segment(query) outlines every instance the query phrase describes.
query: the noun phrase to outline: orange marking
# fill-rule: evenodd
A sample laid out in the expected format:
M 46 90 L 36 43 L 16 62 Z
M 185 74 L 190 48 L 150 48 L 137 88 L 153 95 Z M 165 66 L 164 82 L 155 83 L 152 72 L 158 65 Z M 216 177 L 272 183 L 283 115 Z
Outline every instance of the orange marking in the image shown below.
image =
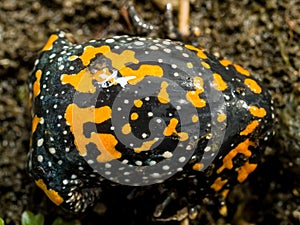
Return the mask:
M 226 114 L 222 113 L 220 114 L 218 114 L 217 120 L 218 122 L 222 122 L 227 118 Z
M 134 70 L 128 67 L 124 67 L 119 70 L 120 74 L 124 77 L 135 77 L 129 80 L 128 81 L 129 84 L 134 85 L 141 81 L 142 80 L 147 76 L 162 77 L 163 75 L 163 71 L 161 67 L 156 65 L 142 65 L 136 70 Z
M 194 122 L 195 123 L 199 121 L 199 119 L 198 115 L 193 115 L 192 118 L 192 122 Z
M 248 86 L 248 87 L 252 92 L 256 94 L 260 94 L 262 91 L 261 87 L 259 86 L 257 82 L 252 79 L 247 78 L 244 80 L 244 84 Z
M 161 67 L 156 65 L 141 65 L 136 71 L 128 67 L 127 68 L 128 64 L 136 64 L 140 62 L 135 57 L 135 52 L 131 50 L 125 50 L 119 54 L 112 52 L 109 46 L 104 45 L 99 47 L 87 46 L 85 47 L 83 52 L 81 56 L 79 56 L 84 66 L 88 66 L 91 60 L 95 58 L 97 54 L 101 54 L 108 59 L 110 59 L 113 67 L 118 70 L 123 77 L 131 77 L 133 78 L 128 80 L 128 83 L 133 85 L 139 82 L 146 76 L 152 76 L 163 77 L 163 71 Z M 78 56 L 69 56 L 69 60 L 74 59 Z
M 229 190 L 230 189 L 224 189 L 221 194 L 222 195 L 224 199 L 228 196 Z
M 214 79 L 213 82 L 213 86 L 216 90 L 221 91 L 222 91 L 226 90 L 228 86 L 227 85 L 225 81 L 223 80 L 221 75 L 216 73 L 213 74 Z
M 79 108 L 76 104 L 71 104 L 66 108 L 65 118 L 67 123 L 70 127 L 75 139 L 75 144 L 81 156 L 85 156 L 87 153 L 86 145 L 90 143 L 94 143 L 97 147 L 101 154 L 96 158 L 100 162 L 106 162 L 111 160 L 121 158 L 121 153 L 114 148 L 118 142 L 114 136 L 110 134 L 101 134 L 93 132 L 89 138 L 84 135 L 84 124 L 88 122 L 96 123 L 101 123 L 111 118 L 111 107 L 105 106 L 98 108 L 91 107 L 83 108 Z
M 170 121 L 170 122 L 166 128 L 165 129 L 163 134 L 166 136 L 177 135 L 179 136 L 179 141 L 186 141 L 188 138 L 188 134 L 185 132 L 177 132 L 176 127 L 178 123 L 178 120 L 176 118 L 172 118 Z
M 140 147 L 134 148 L 134 151 L 137 153 L 141 153 L 139 152 L 151 150 L 151 147 L 159 140 L 158 138 L 154 138 L 153 140 L 143 142 L 142 146 Z
M 254 116 L 256 117 L 263 118 L 265 115 L 266 117 L 266 110 L 263 108 L 259 108 L 255 106 L 251 106 L 249 109 L 250 113 Z
M 42 74 L 42 70 L 37 70 L 35 74 L 36 80 L 33 85 L 33 95 L 35 99 L 39 94 L 41 90 L 40 87 L 40 82 Z
M 77 55 L 74 55 L 70 56 L 68 60 L 71 61 L 72 61 L 78 58 L 78 56 Z
M 59 205 L 65 200 L 58 194 L 59 193 L 51 189 L 47 189 L 47 187 L 43 180 L 41 179 L 37 180 L 35 180 L 36 185 L 40 188 L 41 188 L 51 201 L 57 205 Z
M 186 95 L 187 100 L 191 102 L 194 106 L 198 108 L 202 108 L 206 106 L 206 101 L 202 99 L 199 97 L 199 93 L 195 91 L 188 91 Z
M 197 56 L 202 59 L 206 59 L 208 57 L 206 55 L 202 50 L 191 45 L 186 44 L 185 47 L 190 50 L 195 51 L 197 52 Z
M 118 142 L 114 135 L 110 134 L 106 134 L 92 133 L 91 136 L 91 141 L 94 143 L 96 143 L 97 147 L 101 154 L 98 156 L 97 157 L 97 161 L 103 163 L 103 162 L 107 162 L 112 160 L 120 158 L 122 154 L 118 151 L 115 148 Z
M 254 143 L 248 139 L 246 139 L 246 140 L 238 145 L 227 154 L 223 159 L 223 164 L 217 171 L 217 173 L 221 173 L 225 168 L 230 169 L 234 168 L 233 167 L 233 158 L 239 153 L 243 154 L 244 155 L 249 158 L 250 157 L 252 153 L 251 152 L 248 148 L 250 146 L 254 146 Z
M 228 210 L 226 205 L 222 205 L 219 210 L 219 213 L 223 216 L 227 216 L 228 214 Z
M 192 168 L 193 168 L 193 170 L 197 171 L 201 171 L 203 169 L 204 165 L 203 163 L 195 163 Z
M 122 133 L 126 135 L 130 133 L 131 133 L 131 127 L 129 123 L 126 123 L 122 128 Z
M 250 173 L 251 173 L 256 169 L 257 165 L 258 164 L 251 164 L 248 162 L 247 162 L 237 170 L 238 174 L 237 180 L 241 183 L 245 181 Z
M 36 131 L 37 125 L 38 127 L 39 122 L 43 120 L 44 119 L 36 116 L 38 115 L 34 115 L 33 119 L 32 120 L 32 134 Z
M 131 120 L 137 120 L 139 116 L 138 114 L 134 112 L 134 113 L 131 114 Z
M 243 75 L 248 76 L 250 76 L 250 72 L 239 65 L 237 64 L 233 64 L 233 65 L 237 71 Z
M 87 46 L 85 47 L 83 52 L 81 56 L 79 56 L 84 66 L 88 66 L 89 65 L 91 60 L 96 57 L 96 55 L 101 53 L 101 54 L 105 55 L 103 54 L 110 52 L 110 47 L 105 45 L 104 46 L 96 47 L 91 46 Z M 77 56 L 70 56 L 70 58 L 75 57 Z
M 58 39 L 58 35 L 54 34 L 50 36 L 47 42 L 41 51 L 47 51 L 52 49 L 53 47 L 53 43 Z
M 203 83 L 203 79 L 200 77 L 195 77 L 194 80 L 194 85 L 195 91 L 188 91 L 186 94 L 186 99 L 192 103 L 195 107 L 200 108 L 205 107 L 206 105 L 206 101 L 200 98 L 199 95 L 200 94 L 204 92 Z
M 95 93 L 96 89 L 93 83 L 93 81 L 103 82 L 107 80 L 111 82 L 111 83 L 115 83 L 113 78 L 109 79 L 109 78 L 111 74 L 110 73 L 107 69 L 99 70 L 96 73 L 92 74 L 87 67 L 82 70 L 76 74 L 63 74 L 60 79 L 61 79 L 62 84 L 69 84 L 73 86 L 75 90 L 80 92 L 87 93 Z
M 188 133 L 184 132 L 180 132 L 176 134 L 179 136 L 179 141 L 184 141 L 188 140 L 189 136 L 188 137 Z
M 259 124 L 259 121 L 257 120 L 252 121 L 250 124 L 248 124 L 244 130 L 240 132 L 240 135 L 246 135 L 250 134 L 256 129 Z
M 218 177 L 211 186 L 211 188 L 215 190 L 216 192 L 220 191 L 223 187 L 228 181 L 227 179 L 223 180 L 222 179 L 221 177 Z
M 139 99 L 140 100 L 134 100 L 134 104 L 137 108 L 141 108 L 143 104 L 143 101 Z
M 164 134 L 166 136 L 170 136 L 177 133 L 176 129 L 177 123 L 178 125 L 178 120 L 174 118 L 173 117 L 170 121 L 170 122 L 166 128 L 165 127 Z
M 210 69 L 211 68 L 209 64 L 205 62 L 201 62 L 202 66 L 207 69 Z
M 233 62 L 227 59 L 224 59 L 219 61 L 222 65 L 226 67 L 234 63 L 231 63 Z
M 127 66 L 126 65 L 126 64 L 131 63 L 137 64 L 139 62 L 138 59 L 135 58 L 135 52 L 131 50 L 125 50 L 119 54 L 115 53 L 114 53 L 110 51 L 104 54 L 104 56 L 111 60 L 112 64 L 112 66 L 118 70 L 120 70 Z
M 169 98 L 169 94 L 167 92 L 168 83 L 164 81 L 161 84 L 161 89 L 159 93 L 158 94 L 158 99 L 162 104 L 166 104 L 169 103 L 170 99 Z

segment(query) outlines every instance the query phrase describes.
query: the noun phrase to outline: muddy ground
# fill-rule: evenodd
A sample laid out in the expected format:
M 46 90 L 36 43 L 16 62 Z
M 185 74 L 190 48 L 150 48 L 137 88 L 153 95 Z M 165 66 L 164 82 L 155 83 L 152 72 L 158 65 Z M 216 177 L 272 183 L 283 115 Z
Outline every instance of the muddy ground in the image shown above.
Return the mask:
M 277 113 L 276 136 L 267 148 L 263 162 L 255 173 L 242 185 L 237 186 L 230 194 L 228 200 L 237 209 L 228 218 L 213 217 L 214 224 L 300 224 L 300 74 L 300 0 L 285 0 L 255 1 L 245 0 L 213 1 L 191 0 L 191 26 L 200 27 L 201 34 L 194 44 L 205 47 L 209 51 L 223 58 L 228 58 L 245 67 L 262 80 L 272 93 Z M 4 218 L 6 224 L 20 224 L 21 213 L 28 209 L 35 213 L 42 212 L 46 217 L 46 224 L 50 224 L 58 216 L 68 219 L 75 218 L 81 220 L 83 224 L 114 224 L 106 219 L 106 206 L 100 205 L 83 215 L 69 215 L 52 204 L 34 184 L 25 171 L 25 162 L 29 144 L 30 118 L 27 95 L 27 79 L 38 53 L 51 33 L 58 28 L 72 33 L 78 43 L 94 38 L 129 33 L 128 27 L 120 15 L 119 10 L 123 3 L 122 1 L 66 0 L 43 1 L 23 0 L 1 0 L 0 5 L 0 144 L 0 217 Z M 154 1 L 136 1 L 136 7 L 146 21 L 156 25 L 160 24 L 160 16 L 163 12 Z M 116 210 L 115 215 L 125 222 L 126 218 Z M 127 219 L 129 224 L 137 224 L 134 217 Z M 194 221 L 193 224 L 201 224 Z M 212 221 L 206 223 L 212 225 Z

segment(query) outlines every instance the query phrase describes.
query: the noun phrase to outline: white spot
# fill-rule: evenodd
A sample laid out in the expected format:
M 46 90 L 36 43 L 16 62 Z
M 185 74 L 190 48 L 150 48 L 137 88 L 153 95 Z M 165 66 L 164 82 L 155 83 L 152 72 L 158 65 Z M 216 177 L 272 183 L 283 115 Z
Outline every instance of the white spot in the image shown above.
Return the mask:
M 134 44 L 138 46 L 143 46 L 144 44 L 144 42 L 140 41 L 135 41 Z
M 171 49 L 165 48 L 162 50 L 167 53 L 171 53 Z
M 181 106 L 177 105 L 179 106 L 176 106 L 177 111 L 178 110 L 181 110 Z
M 155 45 L 148 47 L 152 50 L 156 50 L 160 49 L 156 46 Z
M 163 61 L 163 59 L 159 58 L 158 61 L 160 63 L 164 62 Z
M 181 157 L 177 160 L 181 163 L 185 162 L 186 158 L 183 156 Z
M 177 73 L 176 71 L 173 75 L 175 76 L 173 77 L 178 77 L 179 75 L 178 71 Z
M 111 172 L 109 171 L 105 171 L 105 175 L 111 175 Z
M 63 70 L 64 69 L 64 65 L 60 65 L 58 68 L 59 70 Z
M 149 112 L 147 113 L 148 117 L 152 117 L 153 116 L 153 112 Z
M 69 152 L 70 150 L 69 146 L 68 148 L 67 146 L 65 149 L 66 152 Z
M 58 163 L 60 165 L 62 165 L 63 161 L 61 160 L 59 160 Z
M 156 161 L 153 161 L 153 160 L 149 162 L 150 167 L 151 166 L 156 165 Z
M 149 101 L 151 99 L 149 97 L 145 97 L 145 101 Z
M 189 150 L 187 151 L 192 150 L 192 146 L 191 145 L 187 145 L 186 150 Z
M 55 110 L 57 108 L 57 104 L 56 103 L 53 107 Z
M 210 151 L 211 149 L 211 147 L 210 146 L 206 146 L 204 150 L 206 152 Z
M 188 58 L 190 56 L 186 53 L 182 53 L 182 56 L 186 58 Z
M 49 147 L 49 151 L 51 154 L 55 154 L 56 152 L 55 148 L 51 147 L 50 149 Z
M 162 156 L 165 158 L 171 158 L 173 156 L 172 152 L 168 151 L 165 151 Z
M 54 53 L 50 55 L 49 58 L 50 59 L 52 59 L 57 55 Z
M 176 49 L 182 51 L 184 49 L 180 46 L 175 46 Z
M 91 160 L 86 161 L 89 163 L 87 164 L 93 164 L 94 162 L 94 161 L 90 159 Z
M 111 164 L 109 163 L 105 163 L 105 168 L 111 168 Z
M 105 42 L 107 43 L 111 43 L 115 42 L 115 39 L 109 38 L 110 39 L 106 39 Z
M 160 178 L 162 176 L 158 173 L 152 173 L 150 176 L 154 178 Z
M 161 123 L 163 121 L 159 118 L 157 119 L 156 120 L 157 123 Z
M 115 128 L 116 127 L 112 126 L 111 125 L 110 130 L 114 130 Z
M 37 141 L 37 146 L 40 147 L 43 145 L 44 139 L 42 138 Z
M 171 64 L 171 67 L 174 69 L 178 68 L 177 67 L 177 65 L 175 64 Z
M 129 102 L 128 98 L 127 100 L 126 98 L 124 101 L 124 104 L 128 104 Z
M 74 70 L 75 69 L 74 66 L 70 66 L 69 68 L 70 70 Z
M 65 185 L 66 185 L 70 182 L 66 179 L 64 179 L 62 183 Z
M 169 170 L 171 168 L 167 165 L 165 165 L 161 168 L 164 170 Z
M 42 155 L 38 155 L 37 159 L 38 161 L 39 162 L 43 162 L 43 156 Z
M 135 161 L 135 164 L 138 166 L 142 166 L 142 162 L 140 161 Z
M 65 135 L 68 133 L 65 129 L 63 132 L 64 136 Z
M 145 133 L 143 133 L 142 136 L 142 138 L 145 138 L 143 139 L 147 138 L 148 135 Z

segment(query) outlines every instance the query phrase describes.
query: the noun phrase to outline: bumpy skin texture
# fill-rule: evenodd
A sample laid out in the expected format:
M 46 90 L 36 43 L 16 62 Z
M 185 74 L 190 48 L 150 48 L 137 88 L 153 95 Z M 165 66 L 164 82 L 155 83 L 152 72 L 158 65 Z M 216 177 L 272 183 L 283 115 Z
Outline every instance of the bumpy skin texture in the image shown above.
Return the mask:
M 54 203 L 74 212 L 84 211 L 88 206 L 93 204 L 106 188 L 117 183 L 133 185 L 159 183 L 165 188 L 176 187 L 178 181 L 184 188 L 179 191 L 188 196 L 191 190 L 197 192 L 188 199 L 195 204 L 205 196 L 213 196 L 223 200 L 233 185 L 244 181 L 257 166 L 266 143 L 272 134 L 273 110 L 269 93 L 248 71 L 228 60 L 219 60 L 207 52 L 185 44 L 167 40 L 122 36 L 99 40 L 93 40 L 80 45 L 75 45 L 66 40 L 63 32 L 57 32 L 51 36 L 42 51 L 30 78 L 30 85 L 33 113 L 31 145 L 28 160 L 28 170 L 38 185 Z M 153 171 L 144 170 L 143 178 L 137 181 L 123 165 L 133 165 L 127 168 L 151 168 L 156 165 L 161 165 Z

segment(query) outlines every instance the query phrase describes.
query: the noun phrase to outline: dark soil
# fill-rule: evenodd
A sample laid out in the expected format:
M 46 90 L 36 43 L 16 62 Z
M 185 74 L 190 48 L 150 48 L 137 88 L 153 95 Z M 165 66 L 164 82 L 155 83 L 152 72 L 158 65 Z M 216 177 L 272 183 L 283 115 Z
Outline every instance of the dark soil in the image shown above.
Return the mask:
M 203 1 L 191 0 L 191 26 L 200 27 L 201 35 L 194 44 L 205 47 L 209 51 L 222 58 L 226 57 L 247 68 L 264 82 L 271 92 L 274 100 L 277 113 L 276 136 L 266 151 L 263 162 L 244 184 L 237 186 L 228 197 L 229 205 L 234 205 L 237 209 L 229 218 L 212 218 L 216 224 L 300 224 L 300 73 L 300 0 L 281 0 L 259 1 L 241 0 L 217 1 L 209 0 Z M 38 53 L 51 33 L 58 28 L 72 33 L 78 43 L 95 38 L 129 33 L 128 28 L 119 11 L 122 5 L 122 1 L 66 0 L 43 1 L 25 0 L 1 0 L 0 5 L 0 145 L 0 214 L 7 224 L 20 224 L 21 215 L 24 210 L 44 213 L 48 225 L 58 216 L 68 219 L 79 219 L 84 224 L 99 224 L 106 207 L 100 204 L 85 215 L 71 215 L 64 212 L 50 202 L 34 184 L 25 171 L 25 162 L 29 144 L 30 128 L 30 116 L 28 99 L 27 80 Z M 159 25 L 162 12 L 152 1 L 136 1 L 136 7 L 144 19 L 153 24 Z M 130 224 L 136 224 L 133 217 Z

